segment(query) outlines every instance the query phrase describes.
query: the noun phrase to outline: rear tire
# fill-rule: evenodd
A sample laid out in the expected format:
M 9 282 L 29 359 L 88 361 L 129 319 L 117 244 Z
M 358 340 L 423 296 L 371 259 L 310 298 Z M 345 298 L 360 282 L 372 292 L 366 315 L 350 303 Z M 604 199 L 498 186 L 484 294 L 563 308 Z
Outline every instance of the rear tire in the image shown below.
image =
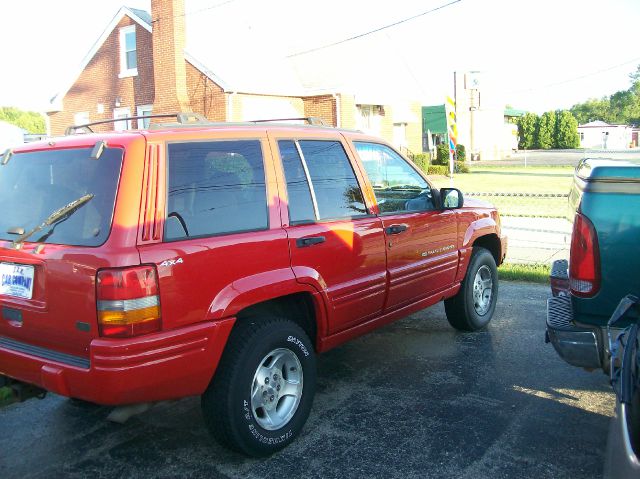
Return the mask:
M 498 284 L 497 269 L 494 257 L 488 250 L 482 247 L 474 247 L 468 268 L 460 289 L 457 295 L 445 301 L 445 310 L 448 321 L 455 329 L 466 331 L 476 331 L 487 326 L 491 319 L 495 310 L 498 292 Z
M 296 324 L 286 319 L 274 317 L 245 319 L 234 327 L 215 375 L 201 399 L 201 405 L 206 425 L 215 439 L 228 448 L 251 456 L 262 457 L 270 455 L 291 443 L 301 430 L 309 415 L 315 391 L 316 373 L 316 362 L 313 347 L 305 332 Z

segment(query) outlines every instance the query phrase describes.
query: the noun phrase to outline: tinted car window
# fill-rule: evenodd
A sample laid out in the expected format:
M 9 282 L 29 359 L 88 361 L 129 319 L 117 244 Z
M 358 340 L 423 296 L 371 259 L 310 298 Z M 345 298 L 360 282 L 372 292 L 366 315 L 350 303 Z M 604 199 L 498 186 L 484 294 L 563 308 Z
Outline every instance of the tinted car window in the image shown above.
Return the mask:
M 106 148 L 98 160 L 90 159 L 92 148 L 71 149 L 40 151 L 14 154 L 5 165 L 0 166 L 0 202 L 2 209 L 0 216 L 0 238 L 6 240 L 16 240 L 22 232 L 27 233 L 41 224 L 55 211 L 86 195 L 94 195 L 91 199 L 69 216 L 32 234 L 26 241 L 85 246 L 99 246 L 107 240 L 111 226 L 115 199 L 124 150 L 117 148 Z
M 373 187 L 374 192 L 381 213 L 389 213 L 419 211 L 425 211 L 435 209 L 430 185 L 415 171 L 413 167 L 392 149 L 384 145 L 372 143 L 356 142 L 355 145 Z
M 303 157 L 309 172 L 318 207 L 319 219 L 329 219 L 350 217 L 366 215 L 367 211 L 363 200 L 363 196 L 348 158 L 340 142 L 334 141 L 319 141 L 305 140 L 299 142 Z
M 296 224 L 315 221 L 315 214 L 309 186 L 300 155 L 299 154 L 295 142 L 290 140 L 283 140 L 278 142 L 280 154 L 286 179 L 289 204 L 289 214 L 291 223 Z
M 168 146 L 168 184 L 167 217 L 165 229 L 165 239 L 170 240 L 252 230 L 267 229 L 268 223 L 266 193 L 263 160 L 260 142 L 256 140 L 235 140 L 228 141 L 173 143 Z

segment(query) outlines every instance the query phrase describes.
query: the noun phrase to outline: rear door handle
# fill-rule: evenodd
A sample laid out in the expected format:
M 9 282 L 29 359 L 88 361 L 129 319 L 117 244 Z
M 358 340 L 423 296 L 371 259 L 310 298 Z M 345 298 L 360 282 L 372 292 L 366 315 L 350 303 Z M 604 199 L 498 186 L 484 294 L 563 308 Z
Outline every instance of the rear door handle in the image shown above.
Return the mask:
M 324 236 L 312 236 L 310 237 L 300 238 L 296 240 L 296 246 L 300 248 L 305 247 L 311 246 L 317 244 L 324 243 L 326 239 L 325 238 Z
M 385 227 L 385 232 L 390 235 L 394 234 L 398 234 L 403 232 L 407 230 L 409 225 L 405 224 L 394 224 L 390 226 L 386 228 Z

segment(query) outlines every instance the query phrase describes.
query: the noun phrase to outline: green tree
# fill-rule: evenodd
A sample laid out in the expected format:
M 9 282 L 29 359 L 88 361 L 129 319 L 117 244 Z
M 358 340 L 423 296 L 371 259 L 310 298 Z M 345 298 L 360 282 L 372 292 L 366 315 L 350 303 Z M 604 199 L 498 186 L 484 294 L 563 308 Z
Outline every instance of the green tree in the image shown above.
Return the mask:
M 550 111 L 544 113 L 539 119 L 537 131 L 538 131 L 537 138 L 537 147 L 541 149 L 549 149 L 554 146 L 555 122 L 555 112 Z
M 574 105 L 570 111 L 581 125 L 582 124 L 597 120 L 604 121 L 608 123 L 619 124 L 636 125 L 640 124 L 640 64 L 634 73 L 628 74 L 632 84 L 629 89 L 616 92 L 609 96 L 598 99 L 590 99 L 583 103 Z
M 28 111 L 24 111 L 14 107 L 0 107 L 0 120 L 10 123 L 26 130 L 30 133 L 45 133 L 46 130 L 44 117 L 39 113 Z
M 519 148 L 524 149 L 531 149 L 535 147 L 536 125 L 538 121 L 538 116 L 533 113 L 527 113 L 519 118 L 517 123 L 519 132 Z
M 466 149 L 464 145 L 460 144 L 459 144 L 457 145 L 456 146 L 456 161 L 460 162 L 464 162 L 466 159 Z
M 636 82 L 629 90 L 615 92 L 610 98 L 610 107 L 611 111 L 610 115 L 612 119 L 611 123 L 618 124 L 637 124 L 640 119 L 640 82 Z
M 567 149 L 577 148 L 581 145 L 577 128 L 578 123 L 574 116 L 568 111 L 561 111 L 556 113 L 556 129 L 555 142 L 556 148 Z

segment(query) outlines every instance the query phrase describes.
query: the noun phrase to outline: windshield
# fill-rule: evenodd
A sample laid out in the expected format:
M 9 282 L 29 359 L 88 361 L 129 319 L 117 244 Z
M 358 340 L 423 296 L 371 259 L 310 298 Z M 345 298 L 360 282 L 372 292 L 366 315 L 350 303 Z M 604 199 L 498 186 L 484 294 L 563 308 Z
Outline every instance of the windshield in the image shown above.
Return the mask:
M 44 223 L 52 213 L 87 195 L 91 195 L 91 201 L 83 202 L 83 206 L 61 221 L 57 222 L 53 228 L 45 228 L 42 234 L 36 234 L 25 240 L 71 245 L 98 246 L 105 242 L 109 234 L 123 154 L 123 150 L 118 148 L 106 148 L 98 160 L 90 159 L 91 147 L 62 150 L 49 150 L 14 154 L 5 165 L 0 166 L 0 202 L 3 211 L 0 217 L 0 239 L 14 241 Z

